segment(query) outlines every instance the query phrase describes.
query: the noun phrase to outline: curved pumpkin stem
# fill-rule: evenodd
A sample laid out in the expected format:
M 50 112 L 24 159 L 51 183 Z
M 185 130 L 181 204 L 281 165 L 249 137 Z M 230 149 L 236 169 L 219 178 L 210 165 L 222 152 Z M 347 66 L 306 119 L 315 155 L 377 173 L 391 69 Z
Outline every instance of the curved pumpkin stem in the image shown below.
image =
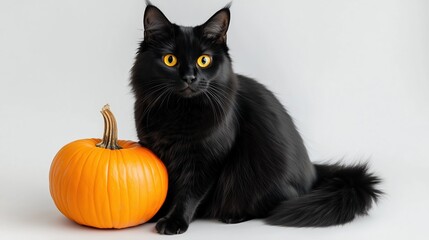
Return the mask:
M 117 131 L 117 124 L 115 118 L 113 114 L 110 110 L 110 108 L 108 104 L 107 104 L 102 108 L 101 112 L 103 116 L 104 122 L 104 132 L 102 141 L 95 146 L 99 147 L 114 150 L 119 149 L 123 148 L 119 146 L 117 142 L 118 138 Z

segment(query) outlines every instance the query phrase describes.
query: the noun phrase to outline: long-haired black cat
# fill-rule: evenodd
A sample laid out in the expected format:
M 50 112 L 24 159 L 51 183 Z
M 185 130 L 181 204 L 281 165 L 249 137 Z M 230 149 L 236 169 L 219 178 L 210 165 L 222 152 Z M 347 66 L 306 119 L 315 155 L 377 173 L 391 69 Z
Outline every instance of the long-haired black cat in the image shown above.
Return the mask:
M 382 192 L 374 187 L 380 182 L 379 178 L 368 172 L 365 163 L 346 167 L 340 164 L 320 165 L 310 162 L 305 146 L 291 118 L 278 100 L 266 87 L 254 80 L 234 73 L 226 42 L 230 16 L 229 6 L 219 10 L 204 24 L 194 27 L 185 27 L 171 23 L 158 8 L 148 3 L 144 15 L 144 39 L 141 43 L 132 71 L 131 83 L 135 96 L 135 118 L 140 144 L 150 149 L 162 159 L 168 169 L 169 187 L 166 202 L 152 221 L 157 221 L 156 230 L 162 234 L 178 234 L 186 231 L 191 221 L 196 218 L 214 218 L 226 223 L 237 223 L 256 218 L 265 218 L 268 224 L 303 227 L 327 226 L 347 223 L 359 215 L 364 215 Z

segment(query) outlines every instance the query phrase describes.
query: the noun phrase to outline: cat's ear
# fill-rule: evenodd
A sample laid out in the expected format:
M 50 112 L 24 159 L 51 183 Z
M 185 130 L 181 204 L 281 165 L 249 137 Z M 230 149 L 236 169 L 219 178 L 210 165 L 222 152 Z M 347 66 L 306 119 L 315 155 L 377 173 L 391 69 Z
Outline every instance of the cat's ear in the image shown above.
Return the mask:
M 170 22 L 160 10 L 156 7 L 152 5 L 151 5 L 149 1 L 148 4 L 145 10 L 144 15 L 143 21 L 144 25 L 144 36 L 145 40 L 147 40 L 159 34 L 162 34 L 166 32 L 166 30 L 171 29 L 172 24 Z
M 217 12 L 207 21 L 202 25 L 202 28 L 204 37 L 209 38 L 207 39 L 212 39 L 219 43 L 226 43 L 227 33 L 230 21 L 230 11 L 229 9 L 230 5 L 227 5 L 227 6 Z

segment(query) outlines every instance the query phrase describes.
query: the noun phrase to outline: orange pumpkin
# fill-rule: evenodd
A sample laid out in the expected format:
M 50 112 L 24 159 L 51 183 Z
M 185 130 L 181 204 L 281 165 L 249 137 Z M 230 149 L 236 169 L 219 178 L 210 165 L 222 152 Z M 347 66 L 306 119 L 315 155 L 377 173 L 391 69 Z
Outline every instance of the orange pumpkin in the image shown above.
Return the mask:
M 100 228 L 125 228 L 141 224 L 149 220 L 161 207 L 166 197 L 168 180 L 166 168 L 160 160 L 149 150 L 132 141 L 117 140 L 117 134 L 116 121 L 107 104 L 102 110 L 105 123 L 104 139 L 83 139 L 72 142 L 63 147 L 56 155 L 51 166 L 49 179 L 51 195 L 58 209 L 68 218 L 80 224 Z

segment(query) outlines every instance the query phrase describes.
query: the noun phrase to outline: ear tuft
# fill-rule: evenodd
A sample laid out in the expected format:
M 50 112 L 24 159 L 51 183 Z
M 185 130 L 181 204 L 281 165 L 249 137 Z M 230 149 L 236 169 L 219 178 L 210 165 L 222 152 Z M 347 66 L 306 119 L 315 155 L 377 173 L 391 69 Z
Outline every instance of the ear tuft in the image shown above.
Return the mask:
M 203 33 L 204 37 L 211 39 L 214 39 L 216 42 L 221 43 L 225 43 L 226 41 L 226 34 L 229 26 L 230 20 L 230 9 L 229 11 L 230 4 L 224 8 L 215 13 L 207 22 L 202 25 Z

